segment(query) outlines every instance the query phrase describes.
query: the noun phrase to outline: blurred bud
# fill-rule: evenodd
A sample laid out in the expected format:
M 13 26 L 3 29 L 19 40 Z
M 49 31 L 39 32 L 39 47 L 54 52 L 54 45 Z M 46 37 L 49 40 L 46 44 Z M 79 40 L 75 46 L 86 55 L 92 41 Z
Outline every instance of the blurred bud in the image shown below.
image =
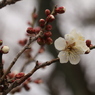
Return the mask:
M 64 7 L 59 7 L 55 9 L 55 12 L 61 14 L 65 12 L 66 10 L 66 8 Z
M 45 40 L 44 39 L 39 37 L 37 40 L 38 44 L 41 45 L 45 45 Z
M 15 73 L 11 72 L 13 73 L 9 73 L 8 76 L 10 79 L 15 77 Z
M 30 88 L 26 82 L 25 83 L 24 81 L 23 86 L 26 91 L 29 91 L 30 89 Z
M 35 13 L 32 14 L 33 19 L 37 19 L 38 15 Z
M 24 74 L 26 73 L 21 72 L 17 74 L 16 73 L 15 78 L 21 78 L 26 75 Z
M 7 54 L 9 51 L 9 47 L 7 46 L 2 46 L 1 49 L 1 51 L 3 54 Z
M 48 15 L 46 19 L 47 22 L 51 22 L 56 18 L 52 15 Z
M 44 35 L 46 37 L 51 37 L 52 35 L 53 34 L 49 31 L 47 32 L 45 32 Z
M 35 33 L 39 33 L 41 29 L 40 27 L 35 27 L 34 30 L 35 28 Z
M 52 25 L 48 24 L 46 27 L 46 30 L 50 31 L 51 29 L 52 31 Z
M 35 33 L 35 29 L 30 27 L 28 28 L 27 28 L 26 32 L 27 30 L 27 33 L 31 34 Z
M 27 43 L 27 39 L 23 39 L 25 40 L 19 40 L 19 42 L 18 43 L 23 46 Z
M 45 13 L 47 16 L 51 14 L 49 13 L 51 13 L 49 9 L 47 9 L 46 8 Z
M 91 40 L 86 40 L 86 44 L 89 48 L 91 44 Z
M 43 83 L 42 79 L 37 79 L 33 81 L 33 82 L 38 84 Z
M 43 53 L 45 51 L 44 47 L 42 47 L 39 49 L 39 53 Z
M 39 22 L 40 26 L 43 27 L 45 26 L 45 20 L 44 19 L 40 19 Z
M 46 40 L 46 44 L 50 45 L 51 43 L 52 45 L 53 41 L 51 37 L 48 37 Z

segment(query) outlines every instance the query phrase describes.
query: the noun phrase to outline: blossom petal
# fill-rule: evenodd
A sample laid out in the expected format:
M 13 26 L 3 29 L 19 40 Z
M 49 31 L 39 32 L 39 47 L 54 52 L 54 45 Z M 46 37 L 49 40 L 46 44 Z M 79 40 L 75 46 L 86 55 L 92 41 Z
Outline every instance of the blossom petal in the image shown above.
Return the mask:
M 73 29 L 70 34 L 74 37 L 75 40 L 79 40 L 84 41 L 85 39 L 81 33 L 77 33 L 75 29 Z
M 69 59 L 70 63 L 74 65 L 78 64 L 80 60 L 80 56 L 72 52 L 71 54 L 70 52 Z
M 89 47 L 87 47 L 86 43 L 83 41 L 78 41 L 76 46 L 81 48 L 81 49 L 85 54 L 86 51 L 90 51 Z
M 66 52 L 62 51 L 60 52 L 59 52 L 58 56 L 60 60 L 60 63 L 67 63 L 68 61 L 68 53 Z
M 64 38 L 60 37 L 59 38 L 55 40 L 54 44 L 56 49 L 59 50 L 64 50 L 66 46 L 66 42 Z
M 75 41 L 74 37 L 72 35 L 68 34 L 67 35 L 66 33 L 65 38 L 68 43 L 68 45 L 74 43 Z

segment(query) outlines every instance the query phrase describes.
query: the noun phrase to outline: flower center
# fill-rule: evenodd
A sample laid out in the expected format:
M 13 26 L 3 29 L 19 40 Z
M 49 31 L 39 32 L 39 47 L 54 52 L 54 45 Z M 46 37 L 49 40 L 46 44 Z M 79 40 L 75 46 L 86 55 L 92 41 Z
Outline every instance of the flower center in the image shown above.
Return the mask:
M 70 53 L 74 48 L 73 47 L 75 46 L 75 42 L 71 44 L 66 47 L 65 50 L 69 52 Z

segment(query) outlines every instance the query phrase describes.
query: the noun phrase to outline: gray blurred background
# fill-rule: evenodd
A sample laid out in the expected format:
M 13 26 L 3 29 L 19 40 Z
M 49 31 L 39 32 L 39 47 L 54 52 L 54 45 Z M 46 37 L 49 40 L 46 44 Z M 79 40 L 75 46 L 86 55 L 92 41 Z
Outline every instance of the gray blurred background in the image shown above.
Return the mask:
M 37 9 L 38 17 L 39 15 L 38 20 L 41 18 L 45 18 L 44 10 L 47 9 L 53 10 L 52 9 L 55 5 L 60 6 L 65 6 L 67 11 L 63 14 L 59 15 L 56 16 L 56 20 L 52 23 L 53 27 L 52 34 L 53 32 L 53 37 L 52 35 L 53 40 L 54 40 L 60 36 L 64 36 L 64 34 L 71 32 L 75 28 L 77 32 L 81 32 L 84 35 L 86 39 L 90 39 L 92 42 L 92 44 L 95 44 L 95 0 L 22 0 L 13 5 L 9 5 L 1 9 L 0 10 L 0 39 L 2 39 L 4 43 L 4 45 L 8 45 L 10 48 L 10 50 L 9 54 L 3 56 L 3 58 L 5 62 L 5 68 L 7 68 L 16 54 L 20 51 L 22 47 L 18 45 L 18 40 L 25 38 L 25 34 L 27 27 L 29 27 L 30 26 L 26 23 L 31 20 L 31 13 L 35 7 Z M 31 90 L 27 92 L 23 89 L 21 93 L 17 93 L 14 95 L 27 95 L 25 94 L 32 95 L 95 95 L 95 58 L 94 53 L 95 55 L 95 50 L 93 50 L 87 55 L 82 55 L 81 58 L 81 62 L 77 65 L 71 65 L 70 63 L 64 64 L 57 63 L 43 69 L 38 70 L 32 77 L 34 79 L 38 78 L 42 78 L 44 82 L 44 83 L 39 85 L 34 83 L 30 83 L 31 89 Z M 58 53 L 54 47 L 54 45 L 50 45 L 52 46 L 46 46 L 47 52 L 46 50 L 43 54 L 38 56 L 37 59 L 38 60 L 42 62 L 56 58 Z M 12 71 L 16 70 L 19 72 L 20 69 L 23 64 L 24 60 L 22 55 L 13 68 Z M 33 53 L 34 55 L 38 48 L 34 47 L 39 47 L 36 42 L 35 44 L 34 42 L 33 49 Z M 32 65 L 27 66 L 26 73 L 29 72 L 34 65 L 30 64 Z

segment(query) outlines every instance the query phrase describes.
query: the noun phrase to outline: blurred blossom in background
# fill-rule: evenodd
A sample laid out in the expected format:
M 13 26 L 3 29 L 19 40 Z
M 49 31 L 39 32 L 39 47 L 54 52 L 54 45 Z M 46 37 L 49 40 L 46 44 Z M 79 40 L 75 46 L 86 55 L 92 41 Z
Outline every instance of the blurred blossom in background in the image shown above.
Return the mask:
M 81 67 L 81 71 L 83 72 L 82 78 L 83 77 L 85 81 L 84 85 L 85 83 L 86 88 L 80 88 L 86 91 L 88 91 L 87 94 L 83 94 L 84 91 L 80 90 L 77 89 L 79 89 L 77 84 L 72 84 L 75 82 L 72 80 L 72 77 L 76 78 L 76 76 L 68 75 L 68 73 L 71 68 L 75 68 L 76 74 L 80 76 L 79 71 L 75 66 L 71 66 L 71 64 L 67 63 L 68 64 L 64 64 L 56 63 L 61 65 L 57 67 L 55 64 L 54 64 L 50 66 L 43 69 L 38 70 L 32 77 L 34 79 L 38 78 L 42 78 L 44 81 L 44 83 L 40 84 L 40 85 L 32 83 L 30 84 L 31 88 L 31 90 L 27 92 L 23 89 L 21 93 L 17 93 L 14 95 L 27 95 L 25 94 L 32 95 L 95 95 L 95 57 L 94 59 L 95 50 L 93 50 L 87 55 L 85 55 L 81 56 L 81 61 L 77 66 L 77 67 Z M 16 54 L 20 51 L 22 47 L 18 45 L 18 40 L 25 38 L 25 35 L 27 27 L 29 27 L 27 23 L 29 21 L 31 21 L 31 14 L 34 8 L 37 8 L 37 12 L 39 11 L 41 2 L 43 2 L 45 1 L 41 0 L 22 0 L 13 5 L 9 5 L 1 9 L 0 10 L 0 35 L 0 39 L 2 39 L 4 43 L 4 45 L 8 45 L 10 48 L 10 52 L 6 55 L 3 56 L 3 58 L 5 62 L 5 68 L 7 68 Z M 61 6 L 65 6 L 66 7 L 66 11 L 64 14 L 58 15 L 56 19 L 57 21 L 57 26 L 59 29 L 59 31 L 54 30 L 54 32 L 56 32 L 57 33 L 52 35 L 58 35 L 56 34 L 60 32 L 62 35 L 60 36 L 65 36 L 63 35 L 70 32 L 74 29 L 78 32 L 82 33 L 85 37 L 86 39 L 90 39 L 91 40 L 93 45 L 95 45 L 95 0 L 44 0 L 47 2 L 51 2 L 50 5 L 52 7 L 55 5 Z M 37 60 L 44 62 L 48 60 L 50 60 L 54 58 L 53 54 L 49 53 L 49 51 L 44 51 L 46 52 L 36 58 L 38 59 Z M 21 58 L 19 58 L 17 62 L 13 68 L 12 71 L 15 70 L 19 71 L 20 70 L 20 66 L 22 66 L 25 60 L 22 54 Z M 66 68 L 69 70 L 64 72 L 59 70 L 58 71 L 57 73 L 53 73 L 56 72 L 53 70 L 56 70 L 61 67 L 66 65 L 69 64 Z M 33 45 L 33 49 L 34 49 L 33 53 L 34 55 L 39 46 L 37 43 L 34 43 Z M 28 73 L 34 65 L 35 64 L 32 65 L 32 64 L 28 66 L 25 72 Z M 47 83 L 51 83 L 52 81 L 52 85 L 51 86 Z M 46 4 L 44 3 L 43 6 L 44 8 Z M 82 83 L 78 83 L 81 85 L 82 85 Z M 71 79 L 68 79 L 68 77 L 71 78 Z M 92 94 L 88 94 L 88 92 L 90 93 Z M 53 48 L 54 50 L 56 49 L 54 48 Z M 53 1 L 53 6 L 52 4 Z M 48 8 L 49 8 L 49 6 L 47 7 Z

